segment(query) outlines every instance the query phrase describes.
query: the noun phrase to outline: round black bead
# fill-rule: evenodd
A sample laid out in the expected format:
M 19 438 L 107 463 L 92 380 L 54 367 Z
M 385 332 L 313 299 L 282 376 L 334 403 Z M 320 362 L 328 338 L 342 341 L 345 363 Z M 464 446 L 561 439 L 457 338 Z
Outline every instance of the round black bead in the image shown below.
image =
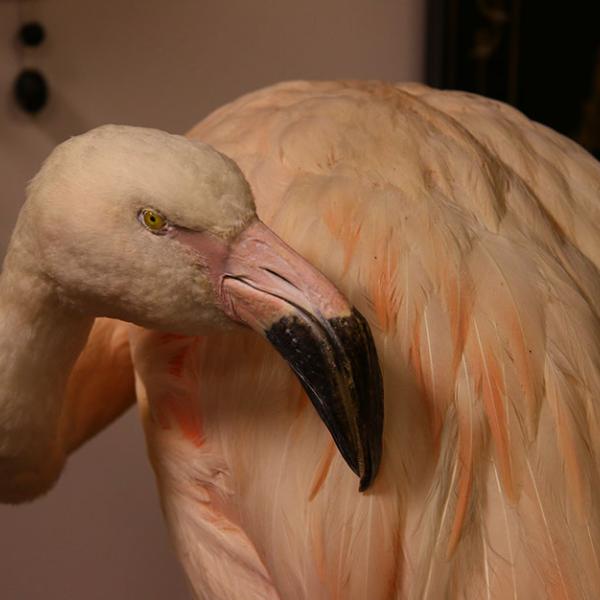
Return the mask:
M 47 104 L 49 93 L 48 86 L 42 73 L 36 70 L 30 69 L 24 69 L 17 77 L 14 84 L 14 94 L 17 102 L 24 111 L 33 114 L 38 112 Z
M 39 22 L 33 21 L 23 24 L 19 32 L 19 40 L 26 46 L 31 46 L 33 47 L 38 46 L 45 40 L 45 31 L 42 25 Z

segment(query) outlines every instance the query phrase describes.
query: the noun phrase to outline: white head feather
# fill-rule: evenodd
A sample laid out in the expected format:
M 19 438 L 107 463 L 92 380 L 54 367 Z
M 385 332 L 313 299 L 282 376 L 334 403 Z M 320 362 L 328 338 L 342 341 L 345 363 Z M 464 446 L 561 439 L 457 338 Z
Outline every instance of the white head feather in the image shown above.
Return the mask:
M 157 328 L 195 332 L 204 325 L 224 325 L 226 320 L 221 311 L 215 308 L 211 298 L 213 292 L 206 276 L 199 268 L 197 256 L 168 236 L 156 236 L 143 227 L 138 218 L 141 208 L 154 208 L 179 227 L 197 231 L 207 231 L 224 240 L 234 237 L 256 216 L 250 188 L 236 164 L 207 145 L 157 130 L 111 125 L 101 127 L 67 141 L 55 149 L 31 184 L 9 252 L 8 261 L 18 260 L 19 271 L 34 271 L 55 284 L 61 297 L 91 314 L 118 318 Z

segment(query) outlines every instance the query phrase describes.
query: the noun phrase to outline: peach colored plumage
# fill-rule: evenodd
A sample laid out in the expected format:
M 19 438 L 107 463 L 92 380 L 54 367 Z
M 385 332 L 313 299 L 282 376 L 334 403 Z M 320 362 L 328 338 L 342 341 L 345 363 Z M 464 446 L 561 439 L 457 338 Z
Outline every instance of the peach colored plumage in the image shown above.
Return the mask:
M 61 422 L 62 453 L 72 450 L 117 415 L 131 399 L 131 358 L 139 404 L 163 506 L 175 545 L 196 597 L 206 599 L 356 600 L 465 598 L 488 599 L 597 598 L 600 583 L 600 165 L 580 147 L 503 104 L 464 93 L 436 91 L 421 85 L 298 82 L 277 85 L 244 97 L 216 111 L 192 130 L 188 137 L 206 142 L 238 162 L 253 190 L 259 217 L 334 283 L 367 318 L 374 334 L 385 383 L 384 453 L 378 477 L 364 495 L 289 367 L 262 338 L 248 330 L 191 337 L 132 329 L 128 354 L 124 323 L 99 320 L 71 373 L 62 410 L 47 413 Z M 49 487 L 64 462 L 64 453 L 38 469 L 33 461 L 51 454 L 26 454 L 26 478 L 9 462 L 1 499 L 20 500 Z M 12 421 L 5 428 L 16 448 L 22 449 Z M 161 289 L 154 310 L 167 310 Z M 177 299 L 184 313 L 189 304 L 183 292 Z M 180 202 L 177 212 L 199 219 Z M 207 319 L 222 319 L 207 303 Z M 139 170 L 149 178 L 154 171 L 140 162 Z M 211 219 L 217 219 L 219 203 L 211 203 Z M 159 186 L 170 179 L 165 170 L 156 181 Z M 189 273 L 181 267 L 181 286 Z
M 286 83 L 250 94 L 216 111 L 188 134 L 209 143 L 238 162 L 254 190 L 259 216 L 338 286 L 372 324 L 384 373 L 386 405 L 383 464 L 374 486 L 363 496 L 288 368 L 264 342 L 245 332 L 164 343 L 158 334 L 140 331 L 134 335 L 133 354 L 149 447 L 173 540 L 198 598 L 364 599 L 405 598 L 595 598 L 600 588 L 600 404 L 600 165 L 578 146 L 503 104 L 464 93 L 440 92 L 423 86 L 346 83 Z M 185 368 L 178 374 L 168 367 L 185 347 Z M 172 402 L 187 405 L 186 424 Z M 151 415 L 168 414 L 166 423 Z

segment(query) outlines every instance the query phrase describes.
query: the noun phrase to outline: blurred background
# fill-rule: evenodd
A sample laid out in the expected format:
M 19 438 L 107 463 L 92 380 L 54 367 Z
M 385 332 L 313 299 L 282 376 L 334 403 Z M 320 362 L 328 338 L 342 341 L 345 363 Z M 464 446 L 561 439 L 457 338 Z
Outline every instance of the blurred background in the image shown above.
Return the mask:
M 87 0 L 0 0 L 0 252 L 2 256 L 24 197 L 24 187 L 56 143 L 104 123 L 120 123 L 161 128 L 175 133 L 183 133 L 214 109 L 244 93 L 281 80 L 351 78 L 424 81 L 425 73 L 425 0 Z M 0 600 L 176 600 L 189 598 L 183 576 L 169 546 L 136 412 L 134 409 L 72 456 L 58 485 L 45 497 L 26 506 L 0 507 Z
M 28 182 L 52 148 L 62 140 L 104 123 L 127 123 L 183 133 L 214 109 L 244 93 L 281 80 L 353 78 L 427 82 L 438 87 L 468 90 L 509 102 L 530 116 L 575 139 L 600 158 L 600 2 L 587 0 L 553 3 L 536 0 L 181 0 L 0 0 L 0 253 L 2 257 Z M 0 508 L 0 600 L 188 599 L 185 581 L 169 547 L 135 409 L 73 455 L 57 487 L 45 497 L 25 506 Z
M 572 138 L 600 159 L 600 2 L 596 0 L 571 0 L 567 2 L 548 2 L 544 0 L 428 0 L 426 81 L 431 85 L 441 88 L 466 90 L 504 101 L 515 106 L 533 120 L 539 121 Z

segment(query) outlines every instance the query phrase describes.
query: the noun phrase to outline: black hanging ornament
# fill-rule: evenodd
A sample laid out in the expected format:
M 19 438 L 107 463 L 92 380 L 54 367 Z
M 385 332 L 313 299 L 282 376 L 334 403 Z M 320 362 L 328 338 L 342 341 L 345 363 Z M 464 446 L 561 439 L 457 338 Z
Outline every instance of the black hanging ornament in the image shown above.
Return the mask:
M 25 112 L 33 115 L 39 112 L 46 106 L 49 96 L 48 84 L 43 73 L 37 69 L 26 66 L 27 62 L 25 58 L 31 48 L 37 48 L 43 43 L 46 37 L 46 33 L 42 24 L 35 20 L 22 20 L 22 4 L 19 4 L 19 15 L 21 24 L 17 33 L 17 39 L 21 46 L 20 59 L 22 68 L 16 77 L 13 86 L 13 95 L 19 107 Z
M 40 111 L 46 104 L 48 100 L 48 86 L 42 73 L 34 69 L 23 69 L 16 78 L 14 85 L 14 95 L 19 106 L 27 113 L 34 114 Z
M 33 47 L 39 46 L 45 40 L 45 31 L 41 23 L 34 21 L 30 21 L 23 24 L 20 29 L 18 36 L 20 41 L 24 46 Z

